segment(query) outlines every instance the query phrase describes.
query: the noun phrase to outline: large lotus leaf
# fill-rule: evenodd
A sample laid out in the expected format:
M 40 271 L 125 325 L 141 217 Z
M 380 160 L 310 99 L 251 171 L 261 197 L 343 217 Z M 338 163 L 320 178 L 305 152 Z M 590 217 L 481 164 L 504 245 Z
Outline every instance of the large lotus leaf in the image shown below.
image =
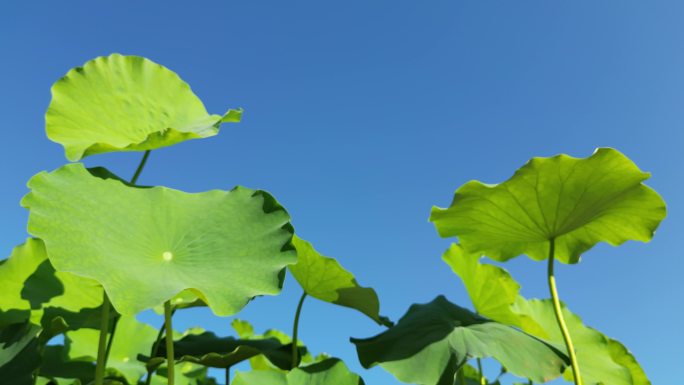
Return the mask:
M 290 271 L 302 287 L 306 294 L 324 301 L 358 310 L 380 324 L 391 326 L 391 322 L 385 317 L 379 315 L 379 302 L 377 294 L 373 289 L 359 286 L 353 274 L 343 268 L 337 260 L 322 255 L 314 249 L 310 243 L 295 236 L 292 240 L 298 255 L 298 260 L 296 264 L 289 266 Z
M 28 239 L 25 243 L 15 248 L 10 257 L 0 265 L 0 279 L 3 285 L 0 294 L 0 326 L 22 321 L 30 318 L 33 323 L 46 327 L 57 317 L 63 317 L 72 329 L 83 327 L 99 327 L 99 309 L 103 296 L 101 286 L 95 281 L 63 272 L 56 272 L 48 260 L 43 242 L 38 239 Z M 93 315 L 97 315 L 96 322 L 90 322 Z
M 290 370 L 292 363 L 292 344 L 282 344 L 277 338 L 253 339 L 238 339 L 231 337 L 219 337 L 210 331 L 199 334 L 190 334 L 174 342 L 174 354 L 179 361 L 196 363 L 205 366 L 217 368 L 228 368 L 258 355 L 262 354 L 272 363 L 282 370 Z M 165 345 L 160 345 L 157 355 L 159 357 L 166 357 L 166 350 Z M 300 348 L 302 354 L 306 353 L 305 348 Z
M 250 340 L 254 341 L 269 340 L 275 339 L 282 345 L 292 346 L 292 338 L 284 332 L 274 329 L 270 329 L 261 334 L 255 334 L 253 327 L 248 321 L 237 319 L 233 319 L 231 325 L 238 335 L 243 340 Z M 249 359 L 250 367 L 256 371 L 270 371 L 285 372 L 286 370 L 272 363 L 265 355 L 261 354 Z M 330 357 L 324 354 L 313 357 L 306 347 L 303 341 L 298 338 L 297 343 L 299 351 L 300 364 L 309 364 L 321 361 Z M 291 358 L 288 364 L 291 367 Z
M 442 384 L 453 384 L 454 376 L 460 367 L 470 358 L 492 357 L 500 362 L 510 373 L 539 382 L 544 382 L 559 376 L 568 363 L 568 358 L 556 348 L 515 328 L 492 321 L 451 303 L 441 295 L 428 304 L 413 304 L 395 326 L 376 336 L 368 339 L 353 339 L 361 364 L 367 368 L 378 364 L 403 382 L 429 385 Z
M 71 70 L 52 86 L 52 99 L 46 114 L 46 129 L 49 139 L 65 146 L 66 158 L 75 161 L 89 155 L 114 151 L 143 151 L 168 146 L 190 139 L 210 137 L 217 134 L 220 125 L 225 122 L 240 122 L 241 110 L 230 110 L 224 115 L 209 115 L 201 101 L 191 90 L 188 84 L 181 80 L 177 74 L 162 66 L 142 57 L 114 54 L 107 57 L 99 57 Z
M 121 373 L 129 383 L 135 383 L 147 373 L 145 365 L 137 360 L 138 354 L 146 354 L 156 339 L 157 331 L 151 326 L 137 321 L 134 316 L 122 316 L 118 322 L 107 363 L 107 367 Z M 73 361 L 95 362 L 97 357 L 99 331 L 90 329 L 82 329 L 66 333 L 66 346 L 68 350 L 68 360 Z
M 464 283 L 475 308 L 481 314 L 500 322 L 515 326 L 533 335 L 559 345 L 564 343 L 557 324 L 551 300 L 528 300 L 519 295 L 520 285 L 511 277 L 507 271 L 497 266 L 479 263 L 479 254 L 466 253 L 459 245 L 452 245 L 443 257 Z M 650 384 L 643 370 L 636 361 L 633 355 L 619 342 L 607 337 L 596 330 L 584 325 L 579 317 L 563 306 L 563 313 L 574 344 L 583 379 L 585 385 L 599 384 L 624 385 L 646 385 Z M 565 377 L 571 376 L 571 370 L 566 370 Z
M 338 359 L 331 358 L 324 361 L 307 366 L 296 368 L 287 373 L 282 373 L 270 371 L 237 372 L 232 385 L 338 385 L 363 385 L 364 383 L 360 376 L 350 371 L 344 363 L 344 362 Z
M 297 260 L 290 243 L 293 231 L 287 212 L 267 192 L 238 187 L 230 191 L 213 191 L 192 194 L 161 187 L 141 189 L 127 186 L 114 179 L 101 179 L 90 174 L 82 164 L 70 164 L 50 173 L 39 173 L 29 181 L 30 192 L 21 203 L 30 209 L 28 231 L 43 239 L 51 261 L 56 269 L 95 279 L 103 285 L 113 305 L 119 313 L 133 314 L 158 305 L 187 289 L 191 289 L 220 316 L 233 315 L 256 295 L 276 295 L 281 289 L 283 268 Z
M 497 185 L 487 185 L 477 181 L 468 182 L 457 190 L 450 207 L 446 209 L 433 207 L 430 219 L 442 237 L 457 236 L 461 244 L 470 252 L 479 252 L 501 262 L 525 253 L 536 261 L 548 258 L 550 240 L 555 239 L 555 257 L 566 264 L 579 262 L 580 255 L 602 240 L 614 246 L 630 240 L 649 241 L 666 213 L 665 203 L 656 192 L 642 183 L 650 175 L 643 172 L 628 158 L 616 150 L 608 148 L 600 148 L 590 157 L 581 159 L 560 155 L 548 158 L 533 158 L 505 182 Z

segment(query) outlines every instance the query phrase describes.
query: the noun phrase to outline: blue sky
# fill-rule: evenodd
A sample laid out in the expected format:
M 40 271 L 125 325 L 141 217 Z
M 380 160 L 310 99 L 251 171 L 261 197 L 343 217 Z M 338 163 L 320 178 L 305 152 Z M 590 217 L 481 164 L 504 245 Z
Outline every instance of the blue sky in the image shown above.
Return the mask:
M 684 99 L 684 3 L 676 1 L 373 1 L 337 1 L 258 2 L 3 2 L 0 6 L 0 52 L 2 139 L 0 143 L 0 256 L 25 239 L 27 212 L 18 205 L 31 175 L 66 164 L 62 148 L 44 137 L 44 119 L 51 84 L 70 69 L 92 58 L 115 52 L 145 56 L 174 70 L 189 83 L 211 112 L 221 113 L 231 106 L 245 108 L 243 124 L 225 126 L 218 137 L 190 142 L 153 152 L 139 183 L 197 191 L 241 185 L 269 190 L 291 213 L 298 233 L 356 274 L 358 281 L 379 291 L 383 313 L 398 319 L 412 302 L 428 302 L 441 292 L 457 304 L 470 305 L 460 281 L 439 258 L 451 241 L 439 238 L 427 218 L 432 205 L 448 206 L 454 189 L 472 178 L 493 184 L 505 180 L 530 157 L 565 153 L 580 157 L 589 156 L 596 147 L 616 147 L 653 175 L 649 182 L 668 202 L 668 216 L 650 244 L 630 243 L 618 248 L 601 245 L 587 253 L 579 265 L 557 267 L 561 298 L 590 325 L 628 345 L 655 384 L 676 383 L 684 338 L 681 329 L 684 262 L 677 239 L 683 233 Z M 305 304 L 300 334 L 311 350 L 341 357 L 371 385 L 399 383 L 379 368 L 363 371 L 347 338 L 372 336 L 381 329 L 362 315 L 311 299 Z M 300 290 L 290 278 L 281 296 L 257 299 L 237 316 L 253 322 L 259 331 L 269 328 L 289 330 Z M 525 296 L 547 297 L 543 264 L 521 257 L 505 265 L 521 283 Z M 124 176 L 132 174 L 141 154 L 123 153 L 89 157 L 87 165 L 103 165 Z M 199 325 L 227 335 L 231 320 L 211 318 L 205 309 L 178 314 L 177 328 Z M 144 320 L 160 322 L 147 313 Z

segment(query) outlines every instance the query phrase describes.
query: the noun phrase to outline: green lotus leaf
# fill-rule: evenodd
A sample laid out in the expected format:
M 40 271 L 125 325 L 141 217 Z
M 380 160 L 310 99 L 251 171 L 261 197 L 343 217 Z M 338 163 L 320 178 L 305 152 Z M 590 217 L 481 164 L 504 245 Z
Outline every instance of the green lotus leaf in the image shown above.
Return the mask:
M 95 281 L 63 272 L 56 272 L 48 260 L 43 242 L 38 239 L 28 239 L 25 243 L 15 248 L 10 257 L 0 265 L 0 279 L 3 283 L 3 289 L 0 293 L 0 326 L 23 321 L 30 318 L 33 323 L 48 328 L 52 321 L 58 317 L 64 318 L 71 329 L 83 327 L 99 327 L 99 309 L 103 296 L 101 286 Z
M 642 183 L 651 176 L 641 171 L 632 161 L 615 149 L 600 148 L 590 157 L 581 159 L 560 155 L 548 158 L 533 158 L 505 182 L 497 185 L 487 185 L 477 181 L 468 182 L 457 190 L 450 207 L 445 209 L 433 207 L 430 218 L 442 237 L 458 236 L 460 242 L 468 251 L 481 253 L 496 260 L 504 261 L 524 253 L 537 261 L 548 258 L 550 240 L 555 240 L 555 258 L 564 263 L 578 263 L 581 254 L 603 240 L 612 245 L 619 245 L 629 240 L 648 242 L 666 214 L 665 203 L 656 192 Z
M 138 354 L 146 354 L 156 339 L 157 331 L 151 326 L 137 321 L 134 316 L 122 316 L 118 322 L 107 363 L 107 368 L 115 370 L 123 375 L 129 383 L 134 384 L 147 373 L 145 365 L 137 360 Z M 68 360 L 73 361 L 82 361 L 95 363 L 97 356 L 99 331 L 91 329 L 83 329 L 66 333 L 65 345 L 68 352 Z
M 443 254 L 443 259 L 462 280 L 475 309 L 480 314 L 495 321 L 520 328 L 535 336 L 544 335 L 543 329 L 530 317 L 513 311 L 513 306 L 521 299 L 519 295 L 520 287 L 519 283 L 513 279 L 507 271 L 494 265 L 480 263 L 480 254 L 468 253 L 458 244 L 452 244 L 448 250 Z
M 350 371 L 344 363 L 344 362 L 338 359 L 331 358 L 321 362 L 302 367 L 298 367 L 287 373 L 283 373 L 268 371 L 237 372 L 232 385 L 343 385 L 363 385 L 364 383 L 360 376 Z
M 453 244 L 442 257 L 463 281 L 475 308 L 480 314 L 500 322 L 515 326 L 537 337 L 559 345 L 564 343 L 556 319 L 551 300 L 528 300 L 519 295 L 520 285 L 511 277 L 507 271 L 497 266 L 479 263 L 480 255 L 466 252 L 459 245 Z M 581 319 L 563 305 L 563 313 L 575 347 L 578 361 L 582 370 L 583 384 L 588 385 L 610 384 L 615 385 L 650 385 L 646 375 L 633 356 L 622 344 L 583 324 Z M 565 372 L 565 378 L 571 378 L 571 369 Z
M 192 194 L 161 187 L 141 189 L 127 186 L 114 179 L 101 179 L 90 174 L 82 164 L 70 164 L 50 173 L 39 173 L 29 181 L 30 192 L 22 201 L 22 205 L 30 210 L 28 231 L 44 240 L 52 263 L 58 271 L 64 271 L 94 279 L 101 283 L 117 311 L 123 314 L 134 314 L 165 302 L 186 289 L 191 289 L 219 316 L 232 315 L 246 305 L 255 295 L 277 295 L 282 285 L 282 269 L 297 260 L 290 243 L 293 231 L 286 211 L 267 192 L 238 187 L 230 191 L 213 191 Z
M 324 301 L 358 310 L 380 324 L 388 326 L 392 325 L 388 318 L 379 315 L 379 302 L 377 294 L 373 289 L 359 286 L 353 274 L 343 268 L 337 260 L 322 255 L 314 249 L 310 243 L 295 236 L 292 240 L 298 255 L 297 263 L 289 266 L 290 271 L 304 290 L 306 294 Z
M 177 74 L 162 66 L 142 57 L 114 54 L 107 57 L 99 57 L 71 70 L 52 86 L 52 99 L 46 114 L 46 129 L 48 137 L 53 141 L 63 145 L 68 159 L 74 162 L 88 155 L 116 151 L 137 151 L 150 150 L 175 144 L 190 139 L 210 137 L 217 134 L 221 123 L 240 121 L 242 110 L 230 110 L 224 115 L 209 115 L 201 101 L 191 90 L 188 84 L 181 80 Z
M 238 319 L 234 319 L 231 324 L 241 340 L 261 341 L 262 340 L 277 340 L 281 345 L 292 346 L 292 338 L 284 332 L 274 329 L 270 329 L 261 334 L 255 334 L 253 327 L 248 321 Z M 255 371 L 268 371 L 285 372 L 284 365 L 277 365 L 272 363 L 265 355 L 261 354 L 249 359 L 250 366 Z M 298 338 L 297 343 L 299 351 L 300 364 L 309 364 L 321 361 L 328 358 L 327 355 L 320 355 L 313 357 L 306 347 L 302 340 Z M 291 358 L 287 365 L 287 370 L 291 365 Z
M 560 376 L 569 361 L 565 354 L 553 346 L 512 327 L 492 321 L 451 303 L 441 295 L 428 304 L 413 304 L 395 326 L 376 336 L 368 339 L 353 339 L 361 363 L 366 369 L 378 364 L 402 382 L 430 385 L 454 384 L 454 377 L 459 369 L 468 359 L 492 357 L 498 361 L 511 373 L 540 382 L 544 382 Z
M 572 336 L 578 361 L 582 369 L 581 374 L 584 385 L 601 385 L 605 384 L 618 385 L 651 385 L 649 381 L 631 353 L 619 342 L 607 337 L 595 329 L 585 326 L 580 317 L 571 312 L 563 304 L 562 309 L 566 324 Z M 561 344 L 563 338 L 558 327 L 551 300 L 544 300 L 534 299 L 517 303 L 516 310 L 535 319 L 546 333 L 544 338 Z M 567 370 L 564 375 L 566 380 L 572 381 L 572 370 Z
M 0 329 L 0 380 L 12 379 L 12 384 L 21 385 L 33 385 L 33 373 L 40 364 L 40 347 L 39 336 L 41 328 L 28 322 L 23 322 L 5 326 Z
M 177 385 L 218 385 L 213 378 L 207 376 L 208 371 L 207 367 L 187 362 L 183 362 L 175 364 L 174 377 L 174 384 Z M 151 385 L 168 385 L 168 373 L 165 365 L 158 369 L 151 379 Z
M 242 340 L 231 337 L 219 337 L 209 331 L 199 334 L 190 334 L 174 342 L 174 353 L 179 362 L 190 362 L 214 368 L 228 368 L 258 355 L 262 354 L 272 363 L 282 370 L 290 370 L 292 363 L 292 344 L 282 344 L 277 338 L 253 339 Z M 167 354 L 165 345 L 160 345 L 157 356 L 164 358 Z M 300 350 L 302 355 L 306 353 L 306 349 L 302 347 Z

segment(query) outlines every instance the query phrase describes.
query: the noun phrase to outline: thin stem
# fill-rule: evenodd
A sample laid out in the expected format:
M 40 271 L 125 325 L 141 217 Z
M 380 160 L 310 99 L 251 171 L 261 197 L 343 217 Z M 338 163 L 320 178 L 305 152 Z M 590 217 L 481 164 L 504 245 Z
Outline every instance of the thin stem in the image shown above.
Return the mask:
M 229 385 L 230 383 L 230 366 L 229 366 L 225 368 L 225 381 L 226 385 Z
M 533 381 L 530 379 L 528 379 L 528 385 L 533 385 Z
M 580 375 L 580 370 L 570 334 L 564 319 L 556 286 L 554 274 L 555 246 L 555 239 L 551 239 L 550 241 L 548 269 L 547 275 L 550 292 L 557 321 L 565 342 L 571 362 L 573 374 L 573 378 L 575 385 L 583 385 L 582 379 Z
M 107 338 L 109 322 L 110 302 L 105 291 L 103 293 L 103 302 L 101 316 L 100 330 L 98 348 L 97 361 L 95 375 L 95 385 L 103 385 L 104 377 L 106 366 L 106 352 Z
M 135 185 L 140 175 L 144 168 L 148 158 L 151 151 L 152 150 L 146 150 L 144 154 L 132 178 L 129 183 L 132 185 Z
M 464 373 L 464 370 L 465 364 L 461 366 L 462 367 L 458 370 L 456 378 L 457 376 L 457 383 L 459 385 L 467 385 L 466 380 Z
M 112 346 L 114 337 L 120 317 L 118 313 L 114 318 L 113 320 L 112 329 L 109 336 L 106 347 L 104 360 L 105 364 L 106 365 Z
M 155 341 L 152 346 L 150 356 L 152 358 L 157 356 L 162 337 L 164 334 L 166 322 L 164 322 L 160 327 Z M 148 370 L 146 380 L 144 385 L 150 385 L 153 372 L 153 370 Z M 171 317 L 176 312 L 177 308 L 174 307 L 171 313 Z
M 478 374 L 480 385 L 487 385 L 486 382 L 483 372 L 481 360 L 482 359 L 478 358 L 476 359 L 478 370 Z
M 295 315 L 293 329 L 292 352 L 292 368 L 298 367 L 298 332 L 299 320 L 303 304 L 307 294 L 304 292 L 301 297 L 298 304 Z
M 174 364 L 175 366 L 174 357 L 173 330 L 172 327 L 172 317 L 173 313 L 172 308 L 170 301 L 166 301 L 164 304 L 165 324 L 165 334 L 167 353 L 167 371 L 168 385 L 174 385 Z

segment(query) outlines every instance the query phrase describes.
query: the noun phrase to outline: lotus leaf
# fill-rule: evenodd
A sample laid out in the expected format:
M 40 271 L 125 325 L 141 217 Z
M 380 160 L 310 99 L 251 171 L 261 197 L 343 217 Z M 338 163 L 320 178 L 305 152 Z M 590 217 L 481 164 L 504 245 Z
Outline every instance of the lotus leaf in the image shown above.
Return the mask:
M 270 329 L 260 335 L 254 333 L 254 329 L 250 323 L 244 320 L 234 319 L 231 325 L 238 335 L 243 340 L 251 340 L 255 341 L 275 339 L 282 345 L 292 346 L 292 338 L 284 332 L 274 329 Z M 281 372 L 286 371 L 274 364 L 265 356 L 262 354 L 249 359 L 251 368 L 256 371 L 263 371 L 267 370 Z M 300 353 L 299 357 L 301 364 L 309 364 L 321 361 L 328 358 L 325 354 L 314 357 L 308 351 L 302 340 L 298 338 L 297 345 Z M 291 366 L 291 361 L 286 365 Z
M 40 364 L 40 348 L 39 335 L 41 328 L 28 322 L 23 322 L 10 325 L 0 329 L 0 380 L 7 379 L 13 379 L 12 384 L 21 385 L 29 385 L 33 384 L 33 373 Z
M 598 148 L 591 157 L 580 159 L 562 155 L 547 158 L 533 158 L 505 182 L 497 185 L 487 185 L 477 181 L 468 182 L 457 190 L 450 207 L 445 209 L 434 207 L 430 217 L 442 237 L 457 236 L 461 244 L 470 252 L 479 252 L 495 260 L 504 261 L 523 254 L 537 260 L 548 258 L 550 240 L 555 240 L 555 258 L 564 263 L 578 263 L 581 254 L 603 240 L 612 245 L 620 245 L 628 240 L 649 241 L 666 213 L 665 203 L 656 192 L 642 183 L 650 174 L 642 172 L 632 161 L 618 151 L 610 148 Z
M 115 336 L 113 340 L 107 364 L 107 368 L 114 369 L 122 374 L 128 382 L 134 384 L 147 373 L 145 365 L 137 360 L 138 354 L 146 354 L 156 339 L 157 331 L 149 325 L 139 322 L 132 316 L 122 316 L 118 322 Z M 68 360 L 73 361 L 96 362 L 99 332 L 91 329 L 82 329 L 66 333 L 66 346 L 68 350 Z
M 233 315 L 256 295 L 277 295 L 282 285 L 282 270 L 297 259 L 290 243 L 293 232 L 287 212 L 267 192 L 238 187 L 230 191 L 213 191 L 191 194 L 163 187 L 143 188 L 128 187 L 116 179 L 101 179 L 90 174 L 81 163 L 67 165 L 51 173 L 39 173 L 29 181 L 30 192 L 22 201 L 22 205 L 30 210 L 28 231 L 44 240 L 52 263 L 58 271 L 65 271 L 97 280 L 103 285 L 115 309 L 124 314 L 134 314 L 157 305 L 190 288 L 219 316 Z
M 228 368 L 258 355 L 262 354 L 272 363 L 282 370 L 291 370 L 292 356 L 292 344 L 282 344 L 277 338 L 253 339 L 242 340 L 231 337 L 219 337 L 209 331 L 199 334 L 189 334 L 174 343 L 174 353 L 179 362 L 190 362 L 214 368 Z M 166 350 L 164 345 L 160 345 L 157 357 L 166 357 Z M 302 354 L 306 352 L 306 348 L 301 348 Z
M 224 115 L 209 115 L 201 101 L 191 90 L 188 84 L 181 80 L 177 74 L 162 66 L 142 57 L 114 54 L 107 57 L 99 57 L 71 70 L 52 86 L 52 98 L 46 114 L 46 129 L 48 137 L 53 141 L 63 145 L 68 159 L 74 162 L 88 155 L 116 151 L 143 151 L 172 145 L 189 139 L 202 138 L 216 135 L 221 124 L 227 122 L 240 122 L 241 110 L 230 110 Z
M 44 245 L 40 239 L 30 239 L 15 248 L 10 257 L 0 265 L 0 279 L 3 283 L 3 289 L 0 293 L 0 326 L 10 323 L 19 322 L 29 318 L 36 324 L 40 324 L 47 328 L 55 317 L 63 317 L 72 329 L 83 327 L 98 327 L 97 319 L 91 319 L 99 316 L 99 307 L 102 301 L 102 287 L 95 281 L 63 272 L 55 272 L 47 257 Z
M 379 315 L 379 302 L 377 294 L 373 289 L 359 286 L 354 276 L 342 267 L 337 260 L 322 255 L 314 249 L 310 243 L 295 236 L 292 240 L 298 255 L 298 260 L 296 264 L 289 266 L 290 271 L 302 287 L 306 294 L 324 301 L 358 310 L 380 324 L 391 326 L 391 322 L 385 317 Z
M 344 363 L 344 362 L 338 359 L 331 358 L 321 362 L 302 367 L 298 367 L 287 373 L 283 373 L 268 371 L 238 372 L 234 379 L 233 385 L 343 385 L 363 385 L 364 383 L 360 376 L 350 371 Z
M 402 382 L 430 385 L 440 384 L 453 384 L 455 375 L 468 359 L 492 357 L 500 362 L 510 372 L 521 377 L 530 378 L 537 382 L 544 382 L 560 376 L 568 362 L 566 355 L 553 346 L 512 327 L 492 321 L 451 303 L 441 295 L 428 304 L 413 304 L 395 326 L 376 336 L 368 339 L 353 339 L 361 364 L 366 368 L 379 364 Z
M 563 339 L 556 322 L 551 300 L 528 300 L 519 295 L 520 285 L 503 269 L 493 265 L 479 263 L 480 255 L 466 252 L 459 245 L 453 244 L 442 257 L 463 281 L 475 308 L 481 314 L 497 321 L 518 327 L 531 334 L 557 344 L 563 344 Z M 584 325 L 579 317 L 563 306 L 564 318 L 573 337 L 577 357 L 582 369 L 583 384 L 588 385 L 608 384 L 615 385 L 649 385 L 650 383 L 632 354 L 619 342 L 604 335 L 596 330 Z M 565 372 L 566 378 L 571 378 L 571 370 Z

